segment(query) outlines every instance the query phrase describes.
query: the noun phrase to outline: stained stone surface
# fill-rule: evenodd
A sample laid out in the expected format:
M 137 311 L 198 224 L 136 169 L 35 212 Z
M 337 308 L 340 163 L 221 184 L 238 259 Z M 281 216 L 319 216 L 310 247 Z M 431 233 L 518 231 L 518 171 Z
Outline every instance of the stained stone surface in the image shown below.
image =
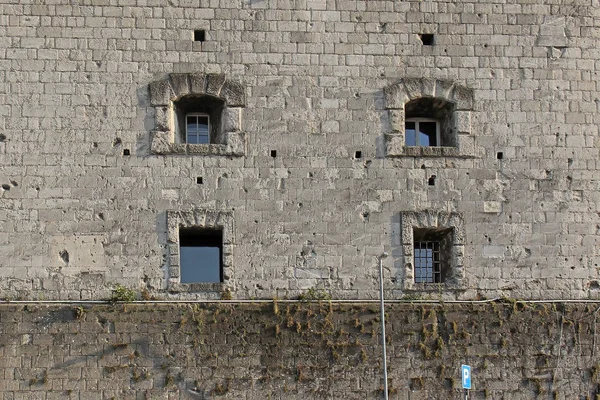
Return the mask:
M 178 304 L 66 306 L 0 305 L 0 394 L 9 399 L 247 399 L 382 399 L 383 380 L 378 304 L 331 304 L 322 302 L 207 305 Z M 546 399 L 595 398 L 598 394 L 597 304 L 526 304 L 507 301 L 475 304 L 388 304 L 386 326 L 389 398 L 396 400 L 423 399 L 463 399 L 460 364 L 472 366 L 471 399 Z
M 386 250 L 384 287 L 389 298 L 415 296 L 454 299 L 495 298 L 592 299 L 599 298 L 600 182 L 598 61 L 600 10 L 593 0 L 517 1 L 251 0 L 196 0 L 0 1 L 0 299 L 105 299 L 117 284 L 161 298 L 187 299 L 231 297 L 238 299 L 295 297 L 316 288 L 340 299 L 369 299 L 378 297 L 378 257 Z M 231 214 L 235 228 L 228 246 L 231 272 L 217 290 L 169 291 L 170 269 L 177 264 L 168 242 L 167 212 L 209 210 Z M 462 214 L 465 235 L 459 284 L 414 289 L 402 238 L 401 214 L 431 212 Z M 410 148 L 403 145 L 404 104 L 415 96 L 433 96 L 455 102 L 455 147 Z M 173 124 L 173 99 L 192 93 L 219 97 L 229 106 L 219 144 L 195 145 L 180 143 Z M 206 41 L 193 42 L 193 30 L 205 29 Z M 419 34 L 434 33 L 433 45 L 423 45 Z

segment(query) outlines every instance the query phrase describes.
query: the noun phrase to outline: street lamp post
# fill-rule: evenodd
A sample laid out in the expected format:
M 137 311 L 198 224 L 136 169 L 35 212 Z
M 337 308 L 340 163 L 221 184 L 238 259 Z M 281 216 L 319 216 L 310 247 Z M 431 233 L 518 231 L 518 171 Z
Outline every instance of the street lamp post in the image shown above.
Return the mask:
M 380 301 L 381 323 L 381 334 L 383 362 L 383 368 L 384 390 L 384 399 L 388 400 L 388 390 L 387 367 L 386 342 L 385 325 L 384 295 L 383 288 L 383 260 L 388 256 L 388 252 L 384 252 L 378 257 L 379 265 Z

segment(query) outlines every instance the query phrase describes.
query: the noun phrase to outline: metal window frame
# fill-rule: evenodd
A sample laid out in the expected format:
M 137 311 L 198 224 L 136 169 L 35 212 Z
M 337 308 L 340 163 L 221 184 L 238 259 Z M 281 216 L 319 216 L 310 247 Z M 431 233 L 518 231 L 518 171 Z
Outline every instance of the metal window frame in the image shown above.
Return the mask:
M 192 112 L 194 113 L 189 113 L 185 114 L 184 122 L 185 126 L 185 137 L 186 143 L 190 143 L 189 141 L 188 122 L 187 123 L 188 117 L 206 117 L 207 119 L 208 134 L 207 135 L 209 145 L 211 142 L 211 132 L 210 115 L 206 113 L 202 113 Z
M 415 122 L 415 139 L 416 145 L 413 147 L 441 147 L 441 126 L 440 121 L 430 118 L 407 118 L 405 121 L 405 136 L 406 134 L 406 122 Z M 435 122 L 436 126 L 436 140 L 437 146 L 427 146 L 419 144 L 419 135 L 417 134 L 419 131 L 419 122 Z M 405 137 L 405 145 L 406 143 L 406 135 Z
M 414 241 L 414 269 L 415 283 L 442 283 L 442 270 L 443 262 L 441 254 L 442 249 L 442 245 L 441 241 Z M 431 246 L 431 255 L 427 254 L 424 258 L 421 250 L 428 250 Z M 422 273 L 418 274 L 417 270 L 425 272 L 425 274 Z

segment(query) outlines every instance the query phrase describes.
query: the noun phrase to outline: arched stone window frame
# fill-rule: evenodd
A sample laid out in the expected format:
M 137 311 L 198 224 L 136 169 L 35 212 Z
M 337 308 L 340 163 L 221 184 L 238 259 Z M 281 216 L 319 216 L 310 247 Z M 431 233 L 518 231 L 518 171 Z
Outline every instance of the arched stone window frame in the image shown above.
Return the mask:
M 149 87 L 150 103 L 154 109 L 155 123 L 151 141 L 151 154 L 244 156 L 246 152 L 246 141 L 245 134 L 242 130 L 242 111 L 246 103 L 245 89 L 241 83 L 227 79 L 224 74 L 182 73 L 171 73 L 164 79 L 150 83 Z M 175 126 L 175 120 L 177 112 L 177 102 L 182 99 L 198 101 L 201 107 L 204 101 L 209 109 L 212 104 L 219 104 L 219 126 L 218 131 L 214 134 L 215 142 L 207 144 L 188 144 L 178 138 Z
M 389 122 L 385 136 L 385 157 L 428 156 L 438 157 L 442 156 L 471 158 L 477 155 L 475 139 L 472 129 L 471 121 L 474 108 L 474 94 L 473 90 L 451 81 L 425 78 L 406 78 L 384 88 L 384 100 Z M 452 112 L 448 119 L 452 126 L 450 128 L 453 135 L 452 146 L 422 147 L 405 145 L 405 124 L 406 120 L 405 107 L 409 102 L 423 98 L 433 98 L 452 104 Z

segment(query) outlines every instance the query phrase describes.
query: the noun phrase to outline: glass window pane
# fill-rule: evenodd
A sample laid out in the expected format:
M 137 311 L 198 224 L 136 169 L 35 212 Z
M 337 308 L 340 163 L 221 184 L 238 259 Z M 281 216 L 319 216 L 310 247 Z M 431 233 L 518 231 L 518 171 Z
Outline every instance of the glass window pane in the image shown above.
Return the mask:
M 197 143 L 200 144 L 207 144 L 211 141 L 209 141 L 209 137 L 207 135 L 203 135 L 201 134 L 197 136 Z
M 414 243 L 414 278 L 416 283 L 433 283 L 440 280 L 439 275 L 440 264 L 434 259 L 439 258 L 438 250 L 439 246 L 439 242 L 422 242 L 418 241 Z
M 180 283 L 208 282 L 212 283 L 221 281 L 220 272 L 220 249 L 217 247 L 192 247 L 180 246 Z
M 188 132 L 187 139 L 187 143 L 192 144 L 196 144 L 200 143 L 199 138 L 199 136 L 194 132 Z
M 438 146 L 437 139 L 437 122 L 427 122 L 421 121 L 418 126 L 419 130 L 419 146 Z
M 407 121 L 405 124 L 405 142 L 406 146 L 415 146 L 417 145 L 416 141 L 416 137 L 415 122 Z
M 200 115 L 191 115 L 186 117 L 186 139 L 187 143 L 192 144 L 206 144 L 210 143 L 209 124 L 209 117 Z

